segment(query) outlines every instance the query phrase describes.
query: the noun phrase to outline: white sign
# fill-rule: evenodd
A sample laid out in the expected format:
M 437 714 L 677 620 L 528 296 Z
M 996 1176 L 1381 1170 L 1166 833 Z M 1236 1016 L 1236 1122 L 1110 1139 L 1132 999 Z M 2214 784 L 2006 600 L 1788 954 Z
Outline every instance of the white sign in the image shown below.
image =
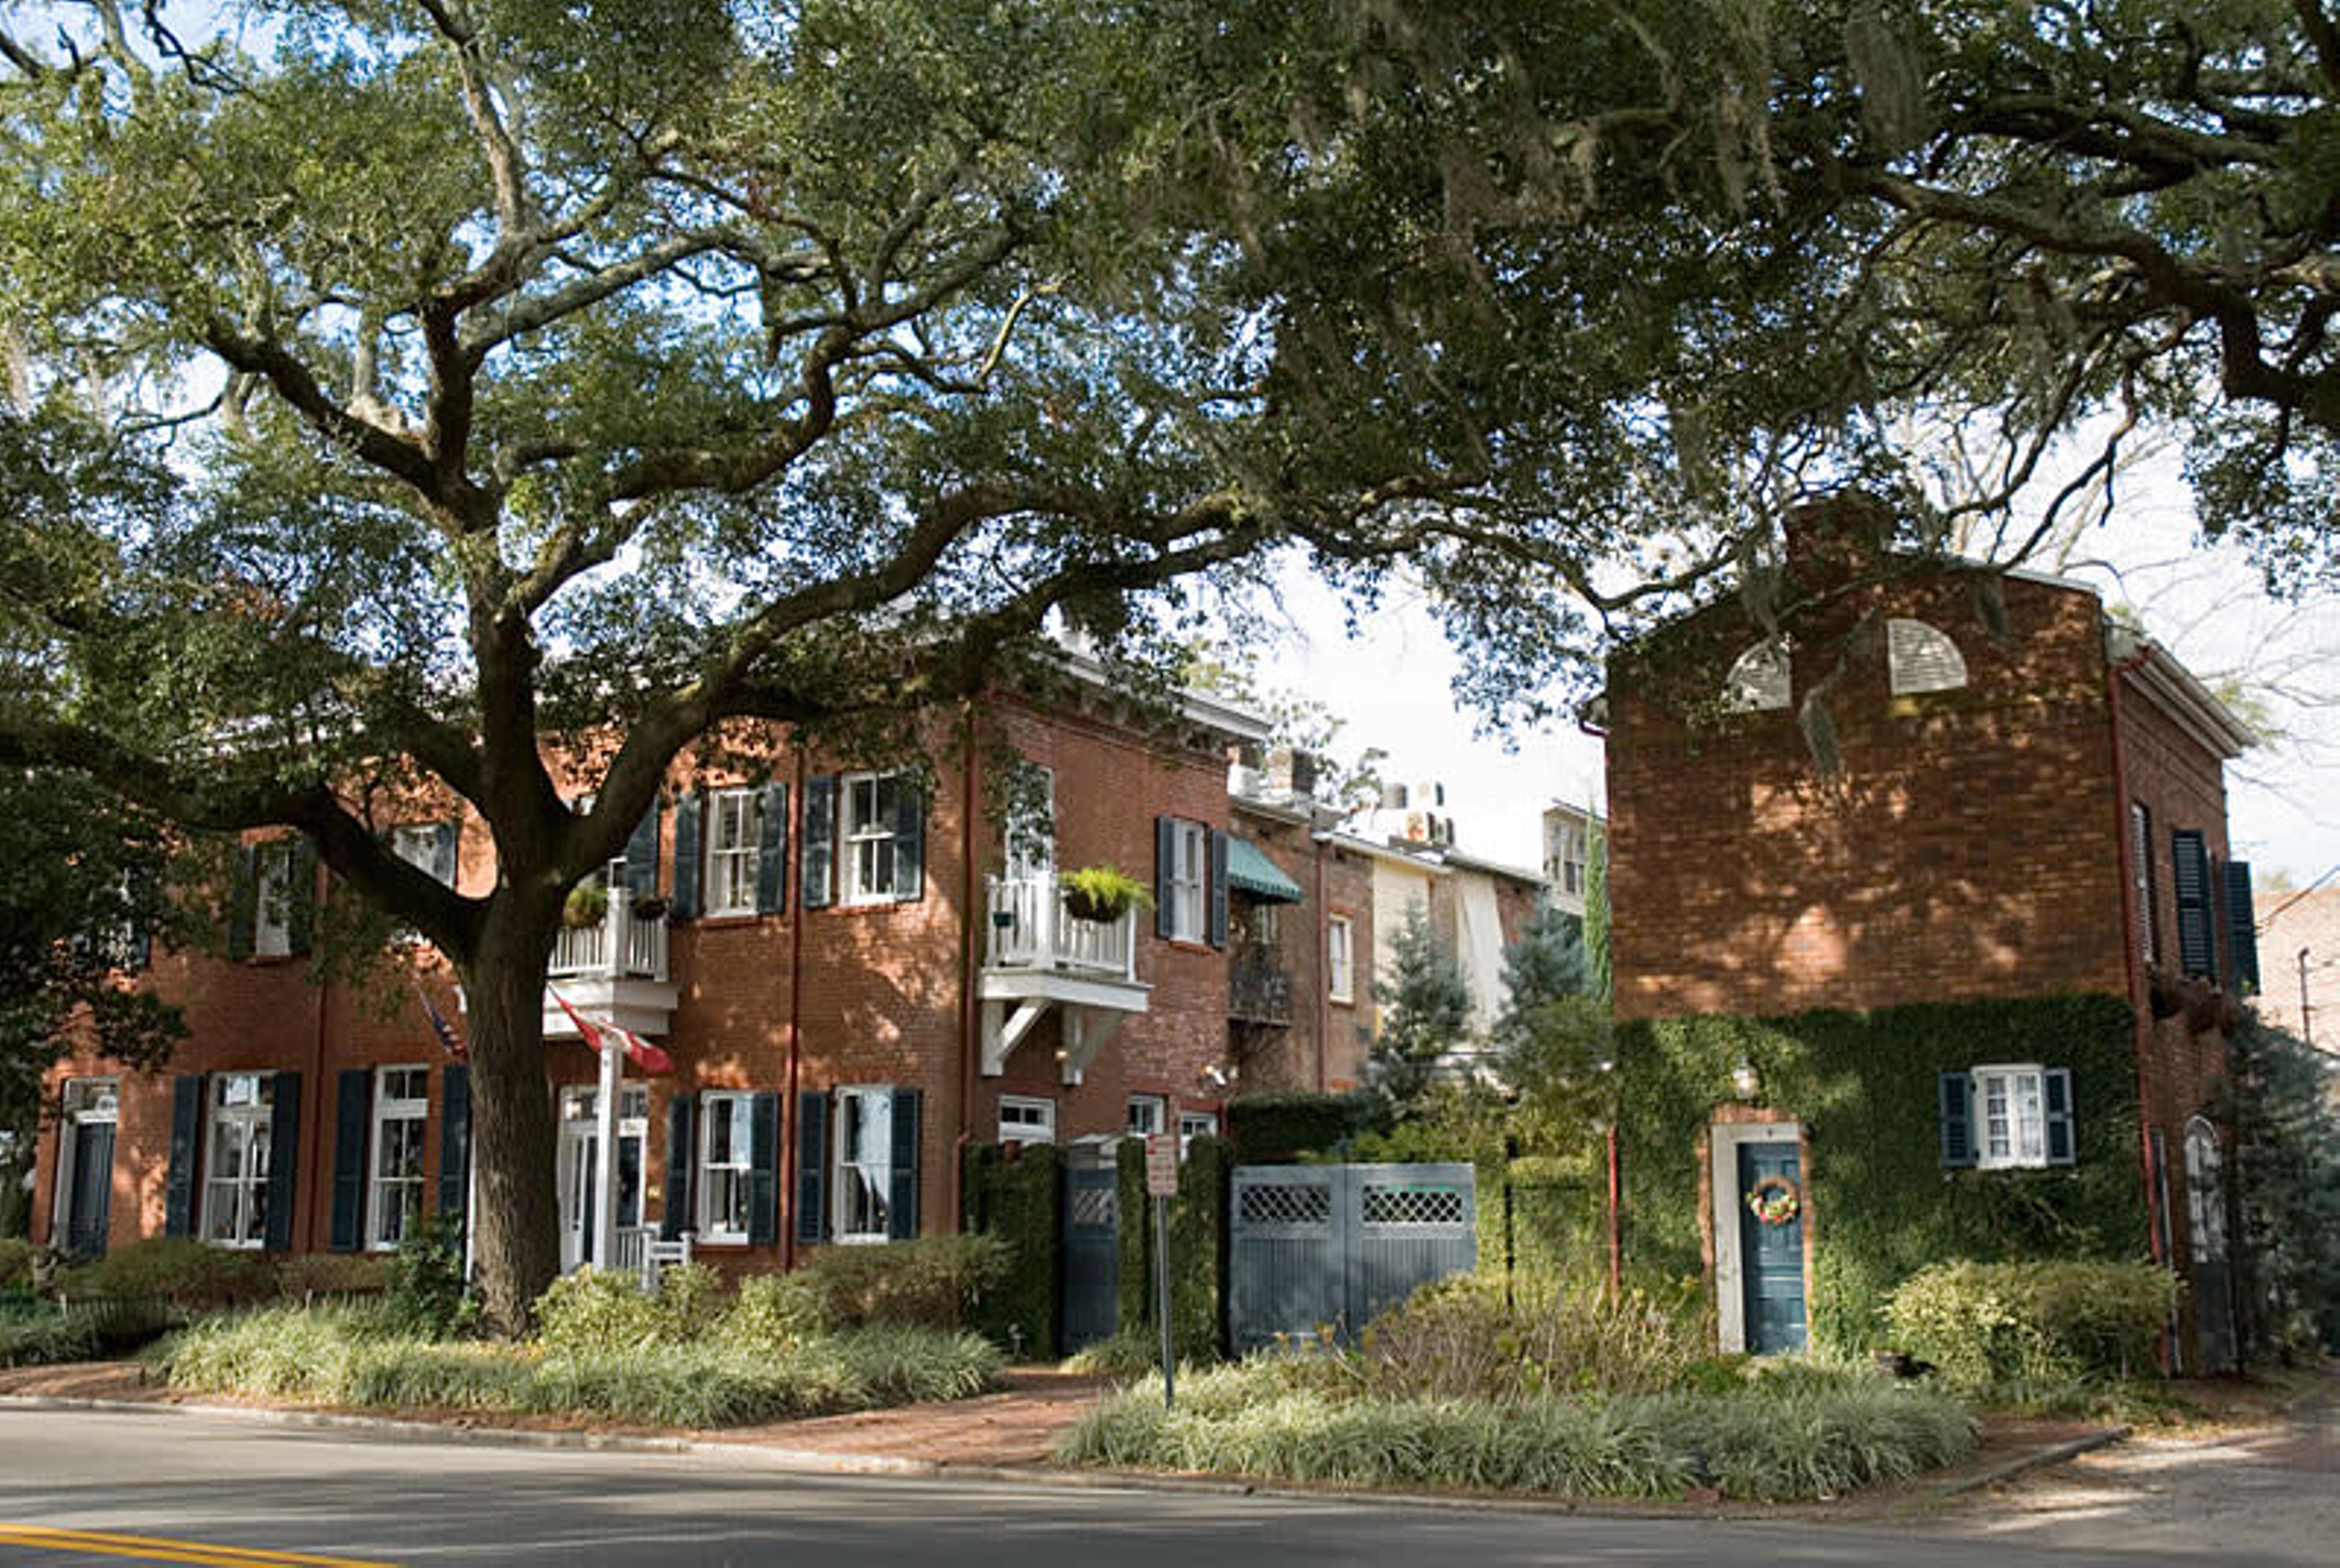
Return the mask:
M 1146 1136 L 1146 1169 L 1148 1196 L 1157 1197 L 1175 1197 L 1178 1184 L 1178 1139 L 1175 1134 L 1159 1133 Z

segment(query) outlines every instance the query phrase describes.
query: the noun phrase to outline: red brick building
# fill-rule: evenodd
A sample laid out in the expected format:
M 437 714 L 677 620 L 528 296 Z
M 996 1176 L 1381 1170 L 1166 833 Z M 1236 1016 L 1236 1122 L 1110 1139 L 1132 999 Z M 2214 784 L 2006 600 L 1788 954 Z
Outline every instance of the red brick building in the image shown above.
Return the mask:
M 754 776 L 676 773 L 666 799 L 559 940 L 550 988 L 590 1018 L 610 1018 L 665 1046 L 673 1071 L 625 1076 L 618 1098 L 620 1261 L 653 1232 L 692 1232 L 699 1255 L 737 1270 L 785 1266 L 806 1246 L 957 1229 L 963 1145 L 1216 1129 L 1236 1065 L 1230 1047 L 1230 742 L 1262 739 L 1249 716 L 1193 698 L 1168 733 L 1133 726 L 1099 682 L 1086 696 L 1044 707 L 1002 696 L 972 712 L 977 744 L 937 747 L 929 769 L 868 768 L 763 743 Z M 292 1253 L 387 1247 L 423 1214 L 469 1202 L 469 1076 L 434 1037 L 423 996 L 461 1031 L 461 998 L 427 948 L 408 953 L 416 985 L 364 991 L 310 983 L 306 953 L 317 872 L 301 846 L 281 840 L 247 845 L 226 958 L 160 951 L 143 980 L 184 1007 L 191 1032 L 164 1076 L 143 1077 L 86 1057 L 61 1064 L 53 1080 L 64 1110 L 38 1146 L 34 1237 L 89 1251 L 164 1233 Z M 567 1260 L 588 1255 L 594 1231 L 598 1057 L 549 994 L 546 1067 L 561 1115 L 559 1176 Z M 400 851 L 467 889 L 485 888 L 495 875 L 484 825 L 450 815 L 399 829 Z M 1072 917 L 1057 872 L 1111 864 L 1152 885 L 1158 906 L 1100 921 Z M 1051 805 L 1046 829 L 1006 835 L 996 803 L 1005 747 Z
M 2223 1143 L 2215 1115 L 2232 997 L 2256 985 L 2248 867 L 2228 861 L 2222 764 L 2251 742 L 2247 731 L 2162 648 L 2107 618 L 2092 590 L 2067 581 L 1896 558 L 1885 551 L 1892 521 L 1866 502 L 1809 509 L 1790 526 L 1788 593 L 1803 600 L 1788 633 L 1767 635 L 1738 601 L 1709 607 L 1651 640 L 1612 680 L 1608 759 L 1614 992 L 1620 1023 L 1714 1016 L 1777 1018 L 1824 1009 L 1859 1014 L 1911 1005 L 2098 995 L 2127 1003 L 2128 1085 L 2101 1074 L 2077 1106 L 2071 1072 L 2021 1038 L 1958 1047 L 1938 1063 L 1931 1123 L 1896 1134 L 1938 1145 L 1945 1171 L 2068 1166 L 2092 1115 L 2136 1118 L 2129 1183 L 2155 1256 L 2193 1275 L 2205 1357 L 2225 1359 Z M 1742 1186 L 1809 1183 L 1830 1160 L 1782 1089 L 1751 1084 L 1719 1096 L 1698 1148 L 1634 1150 L 1636 1159 L 1698 1161 L 1700 1235 L 1728 1347 L 1759 1343 L 1763 1313 L 1793 1342 L 1829 1240 L 1829 1215 L 1808 1206 L 1792 1227 L 1798 1234 L 1759 1303 L 1754 1251 L 1784 1236 L 1741 1234 Z

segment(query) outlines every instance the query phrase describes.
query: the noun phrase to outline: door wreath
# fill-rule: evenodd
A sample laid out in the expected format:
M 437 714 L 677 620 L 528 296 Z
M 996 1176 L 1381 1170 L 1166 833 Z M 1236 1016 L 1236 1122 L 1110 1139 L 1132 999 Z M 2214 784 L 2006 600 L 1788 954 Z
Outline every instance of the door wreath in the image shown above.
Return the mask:
M 1760 1178 L 1750 1188 L 1744 1198 L 1747 1207 L 1760 1223 L 1773 1226 L 1784 1226 L 1796 1219 L 1800 1211 L 1800 1196 L 1796 1184 L 1784 1176 L 1773 1175 Z

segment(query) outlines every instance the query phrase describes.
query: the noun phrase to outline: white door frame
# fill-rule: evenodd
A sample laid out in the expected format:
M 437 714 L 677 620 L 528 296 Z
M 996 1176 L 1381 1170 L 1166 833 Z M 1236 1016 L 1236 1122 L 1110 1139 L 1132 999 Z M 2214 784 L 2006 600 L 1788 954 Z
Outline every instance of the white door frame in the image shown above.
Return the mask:
M 1808 1177 L 1800 1156 L 1803 1128 L 1798 1122 L 1713 1123 L 1710 1128 L 1710 1181 L 1715 1265 L 1715 1282 L 1719 1352 L 1725 1355 L 1744 1353 L 1747 1349 L 1743 1265 L 1740 1243 L 1738 1161 L 1740 1147 L 1775 1143 L 1799 1146 L 1800 1186 Z
M 87 1125 L 118 1125 L 120 1079 L 112 1076 L 69 1079 L 60 1091 L 64 1113 L 59 1117 L 58 1157 L 50 1226 L 52 1245 L 64 1244 L 78 1216 L 74 1204 L 80 1128 Z M 106 1089 L 113 1093 L 104 1110 L 93 1107 L 88 1102 Z

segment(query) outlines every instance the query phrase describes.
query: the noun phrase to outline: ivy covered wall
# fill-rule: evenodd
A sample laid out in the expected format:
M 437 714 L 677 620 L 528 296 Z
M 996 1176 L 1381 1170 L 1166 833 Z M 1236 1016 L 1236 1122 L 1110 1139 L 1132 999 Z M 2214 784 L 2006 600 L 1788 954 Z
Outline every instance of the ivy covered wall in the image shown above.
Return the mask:
M 2097 994 L 2042 999 L 1914 1005 L 1869 1012 L 1815 1011 L 1775 1019 L 1712 1015 L 1631 1022 L 1619 1026 L 1620 1126 L 1623 1133 L 1626 1256 L 1633 1271 L 1680 1279 L 1699 1277 L 1703 1266 L 1699 1220 L 1700 1146 L 1714 1107 L 1735 1100 L 1731 1072 L 1742 1057 L 1760 1073 L 1760 1105 L 1793 1115 L 1805 1127 L 1810 1148 L 1804 1183 L 1815 1247 L 1810 1328 L 1815 1344 L 1855 1352 L 1880 1342 L 1884 1295 L 1923 1265 L 1958 1257 L 1993 1262 L 2038 1257 L 2141 1258 L 2147 1255 L 2131 1012 L 2125 1001 Z M 2078 1158 L 2070 1167 L 2007 1171 L 1944 1168 L 1939 1137 L 1938 1075 L 1984 1063 L 2031 1063 L 2072 1070 Z

